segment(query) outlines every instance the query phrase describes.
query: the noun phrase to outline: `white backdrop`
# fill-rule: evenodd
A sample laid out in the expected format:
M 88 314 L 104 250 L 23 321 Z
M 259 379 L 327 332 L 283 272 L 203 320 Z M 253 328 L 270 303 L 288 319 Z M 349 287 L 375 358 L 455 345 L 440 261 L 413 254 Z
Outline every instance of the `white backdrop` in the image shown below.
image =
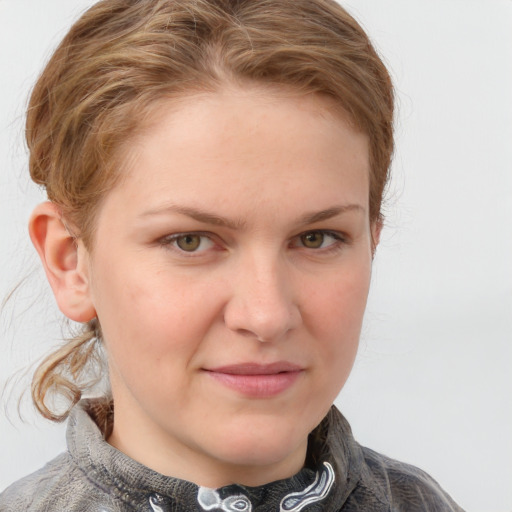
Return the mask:
M 387 207 L 387 223 L 375 262 L 373 283 L 359 357 L 353 373 L 337 402 L 348 418 L 359 442 L 391 456 L 418 465 L 433 475 L 468 512 L 512 512 L 512 194 L 512 0 L 348 0 L 342 2 L 368 30 L 394 74 L 398 94 L 397 149 Z M 0 0 L 0 296 L 4 296 L 23 276 L 30 275 L 17 297 L 5 307 L 0 326 L 0 388 L 14 374 L 2 401 L 10 417 L 0 408 L 0 488 L 33 470 L 65 448 L 64 425 L 50 425 L 27 410 L 25 424 L 17 418 L 15 397 L 8 400 L 9 390 L 20 393 L 28 380 L 14 370 L 26 367 L 58 342 L 60 335 L 59 318 L 43 276 L 31 250 L 25 228 L 30 210 L 43 196 L 28 182 L 23 141 L 23 112 L 29 90 L 48 55 L 79 12 L 93 2 L 89 0 Z

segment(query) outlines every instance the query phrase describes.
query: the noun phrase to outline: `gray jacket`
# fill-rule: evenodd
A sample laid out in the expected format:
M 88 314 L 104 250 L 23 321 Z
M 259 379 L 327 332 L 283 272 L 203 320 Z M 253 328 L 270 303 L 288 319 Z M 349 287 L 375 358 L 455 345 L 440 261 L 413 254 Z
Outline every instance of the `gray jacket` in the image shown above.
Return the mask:
M 47 464 L 44 468 L 12 485 L 0 495 L 0 512 L 30 512 L 120 512 L 137 511 L 160 512 L 196 511 L 253 512 L 336 512 L 417 512 L 421 511 L 442 512 L 462 511 L 431 477 L 415 467 L 395 461 L 359 445 L 353 438 L 348 423 L 334 406 L 310 439 L 307 466 L 293 477 L 258 487 L 231 485 L 218 489 L 203 488 L 194 484 L 159 474 L 131 459 L 108 444 L 91 416 L 92 402 L 84 400 L 74 408 L 69 419 L 67 437 L 68 451 Z

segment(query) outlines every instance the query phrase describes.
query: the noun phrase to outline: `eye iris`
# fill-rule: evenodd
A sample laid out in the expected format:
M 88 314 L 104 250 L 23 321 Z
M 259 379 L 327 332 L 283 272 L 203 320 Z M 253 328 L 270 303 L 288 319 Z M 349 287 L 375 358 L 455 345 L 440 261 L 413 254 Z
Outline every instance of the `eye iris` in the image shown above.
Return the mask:
M 301 236 L 301 240 L 305 247 L 312 248 L 320 248 L 324 241 L 324 234 L 319 232 L 311 232 Z
M 198 235 L 184 235 L 176 238 L 176 243 L 180 249 L 189 252 L 195 251 L 200 245 L 201 241 L 201 237 Z

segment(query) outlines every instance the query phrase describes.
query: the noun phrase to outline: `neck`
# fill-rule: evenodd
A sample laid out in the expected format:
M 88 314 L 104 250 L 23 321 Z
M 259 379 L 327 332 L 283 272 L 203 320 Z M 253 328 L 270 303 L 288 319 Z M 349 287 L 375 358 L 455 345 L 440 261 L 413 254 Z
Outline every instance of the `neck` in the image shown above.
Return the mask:
M 304 465 L 307 449 L 307 439 L 284 457 L 274 459 L 261 459 L 257 446 L 252 452 L 248 452 L 246 446 L 238 451 L 235 439 L 228 439 L 226 453 L 210 453 L 202 447 L 194 445 L 176 437 L 154 423 L 144 421 L 144 416 L 134 412 L 133 407 L 122 407 L 116 397 L 113 427 L 111 433 L 107 440 L 109 444 L 138 462 L 164 475 L 192 482 L 202 487 L 218 488 L 235 483 L 247 486 L 254 487 L 291 477 L 300 471 Z M 205 437 L 208 437 L 208 430 L 205 426 Z M 246 451 L 240 456 L 242 449 Z

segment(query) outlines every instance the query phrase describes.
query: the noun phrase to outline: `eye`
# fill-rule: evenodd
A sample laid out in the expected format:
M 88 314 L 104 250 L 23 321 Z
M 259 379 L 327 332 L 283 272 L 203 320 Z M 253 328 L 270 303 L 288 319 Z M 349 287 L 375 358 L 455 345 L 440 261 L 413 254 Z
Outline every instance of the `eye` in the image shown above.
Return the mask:
M 335 233 L 320 230 L 316 230 L 303 233 L 304 234 L 299 235 L 300 245 L 303 247 L 310 249 L 327 249 L 340 244 L 344 241 L 343 237 Z
M 312 232 L 301 235 L 301 241 L 304 246 L 308 248 L 317 249 L 321 247 L 324 242 L 325 235 L 321 232 Z
M 187 252 L 193 252 L 197 250 L 200 246 L 202 240 L 200 235 L 191 234 L 188 234 L 177 237 L 175 241 L 176 245 L 181 249 Z
M 165 237 L 159 242 L 165 246 L 169 246 L 181 252 L 190 253 L 196 253 L 206 251 L 214 246 L 214 242 L 206 235 L 198 233 L 184 233 L 180 234 L 177 234 Z

